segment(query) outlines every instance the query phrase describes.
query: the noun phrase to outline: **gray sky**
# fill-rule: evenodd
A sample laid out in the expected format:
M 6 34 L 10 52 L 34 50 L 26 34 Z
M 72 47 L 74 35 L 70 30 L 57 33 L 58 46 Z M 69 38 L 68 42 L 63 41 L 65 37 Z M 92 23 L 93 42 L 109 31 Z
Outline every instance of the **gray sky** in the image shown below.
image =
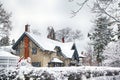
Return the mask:
M 13 29 L 11 33 L 11 39 L 13 39 L 17 40 L 19 37 L 24 31 L 24 25 L 27 24 L 31 25 L 30 28 L 33 29 L 38 29 L 41 33 L 45 34 L 46 32 L 46 28 L 49 26 L 53 26 L 55 29 L 56 30 L 66 27 L 72 27 L 70 28 L 80 29 L 84 35 L 84 38 L 92 26 L 91 23 L 92 16 L 89 9 L 85 7 L 77 14 L 78 15 L 72 18 L 69 17 L 73 15 L 69 14 L 71 13 L 71 10 L 75 10 L 78 9 L 79 6 L 74 2 L 72 3 L 67 0 L 2 0 L 0 1 L 4 4 L 3 5 L 8 12 L 12 12 L 12 16 L 11 18 Z

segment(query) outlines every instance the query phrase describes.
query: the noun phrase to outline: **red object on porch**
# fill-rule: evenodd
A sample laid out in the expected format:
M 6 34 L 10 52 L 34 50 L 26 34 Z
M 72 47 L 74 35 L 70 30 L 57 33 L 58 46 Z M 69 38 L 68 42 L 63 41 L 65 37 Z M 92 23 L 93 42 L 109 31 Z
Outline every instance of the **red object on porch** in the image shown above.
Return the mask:
M 18 63 L 21 62 L 22 59 L 24 59 L 23 55 L 19 60 Z

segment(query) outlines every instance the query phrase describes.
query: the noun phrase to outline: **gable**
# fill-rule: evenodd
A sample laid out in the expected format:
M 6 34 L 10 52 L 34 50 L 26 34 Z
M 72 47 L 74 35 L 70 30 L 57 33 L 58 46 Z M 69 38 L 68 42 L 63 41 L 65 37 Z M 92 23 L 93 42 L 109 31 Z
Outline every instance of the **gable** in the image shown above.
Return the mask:
M 16 42 L 12 47 L 12 49 L 14 49 L 15 50 L 20 43 L 22 40 L 23 42 L 24 37 L 27 36 L 30 40 L 31 41 L 38 47 L 42 49 L 43 51 L 44 49 L 37 44 L 31 37 L 26 34 L 26 32 L 24 32 Z
M 79 60 L 79 56 L 75 43 L 74 43 L 72 47 L 72 50 L 75 50 L 73 54 L 72 58 L 76 60 Z
M 71 49 L 73 50 L 76 49 L 75 43 L 74 43 Z
M 24 32 L 21 36 L 12 47 L 12 49 L 14 49 L 15 50 L 18 45 L 19 45 L 22 40 L 23 42 L 23 39 L 25 35 L 25 34 Z

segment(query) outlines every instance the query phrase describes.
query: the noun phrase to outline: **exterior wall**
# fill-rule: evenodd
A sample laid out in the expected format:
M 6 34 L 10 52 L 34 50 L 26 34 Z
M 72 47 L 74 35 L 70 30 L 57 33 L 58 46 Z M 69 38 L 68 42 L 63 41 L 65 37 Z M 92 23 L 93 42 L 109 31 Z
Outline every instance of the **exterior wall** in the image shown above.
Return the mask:
M 51 58 L 57 58 L 63 61 L 64 62 L 64 66 L 69 66 L 70 60 L 71 59 L 66 59 L 62 56 L 61 56 L 54 52 L 50 51 L 44 51 L 38 47 L 30 40 L 29 41 L 29 47 L 28 45 L 29 52 L 28 50 L 29 54 L 28 54 L 31 59 L 31 62 L 39 62 L 41 67 L 47 67 L 49 62 L 53 59 Z M 24 56 L 25 50 L 24 46 L 25 48 L 24 43 L 25 45 L 24 41 L 25 43 L 24 39 L 23 39 L 18 46 L 18 49 L 20 49 L 20 53 L 18 54 L 17 55 L 21 57 L 23 57 L 21 56 L 26 57 Z M 37 49 L 37 53 L 35 54 L 32 53 L 32 48 L 36 48 Z
M 32 41 L 29 42 L 30 46 L 29 44 L 30 48 L 29 46 L 29 53 L 31 60 L 31 62 L 40 62 L 41 64 L 42 67 L 42 59 L 43 53 L 42 55 L 42 50 L 41 50 L 37 47 L 36 47 L 35 43 L 34 45 Z M 37 48 L 37 53 L 35 54 L 32 53 L 32 48 L 35 48 L 33 47 Z
M 24 56 L 24 43 L 22 39 L 18 45 L 17 44 L 16 51 L 16 55 L 22 57 Z
M 72 60 L 68 58 L 64 60 L 65 66 L 70 66 L 71 61 Z
M 48 65 L 48 64 L 52 58 L 57 57 L 57 58 L 59 57 L 55 55 L 57 54 L 54 52 L 48 51 L 44 51 L 42 50 L 38 47 L 31 41 L 30 42 L 30 49 L 29 47 L 31 60 L 33 62 L 40 62 L 41 63 L 41 67 L 47 67 Z M 32 54 L 32 47 L 36 47 L 37 49 L 37 53 L 36 54 Z

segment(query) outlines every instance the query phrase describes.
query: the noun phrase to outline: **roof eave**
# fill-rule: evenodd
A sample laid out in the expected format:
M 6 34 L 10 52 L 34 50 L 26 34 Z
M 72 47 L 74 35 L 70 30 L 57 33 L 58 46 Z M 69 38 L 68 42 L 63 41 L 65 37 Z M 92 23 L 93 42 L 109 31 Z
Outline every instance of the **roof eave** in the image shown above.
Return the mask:
M 40 48 L 44 51 L 45 49 L 40 46 L 29 34 L 26 33 L 28 32 L 24 32 L 21 36 L 12 47 L 13 51 L 16 47 L 24 37 L 24 36 L 28 36 L 32 42 L 33 42 Z
M 12 47 L 13 51 L 19 43 L 24 37 L 25 35 L 25 31 L 16 42 Z

